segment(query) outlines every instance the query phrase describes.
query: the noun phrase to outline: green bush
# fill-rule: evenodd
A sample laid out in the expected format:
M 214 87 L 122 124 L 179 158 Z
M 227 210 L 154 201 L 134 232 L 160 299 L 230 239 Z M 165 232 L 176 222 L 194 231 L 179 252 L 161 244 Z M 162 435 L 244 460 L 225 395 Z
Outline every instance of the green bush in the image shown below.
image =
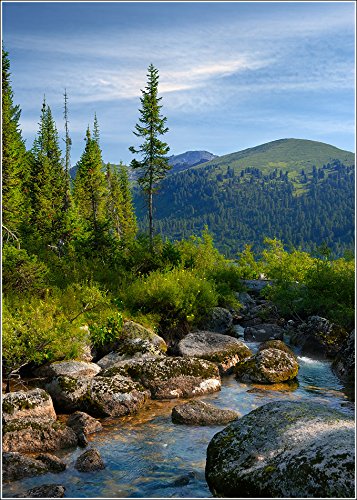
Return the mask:
M 2 284 L 3 292 L 6 293 L 12 291 L 19 293 L 30 292 L 38 294 L 43 292 L 46 288 L 46 281 L 49 270 L 46 265 L 39 261 L 36 256 L 29 255 L 25 250 L 21 249 L 19 250 L 12 246 L 7 244 L 3 246 L 2 261 Z
M 154 271 L 148 276 L 137 279 L 125 292 L 123 298 L 126 307 L 133 313 L 139 312 L 145 314 L 155 313 L 159 315 L 161 320 L 165 320 L 166 324 L 170 327 L 185 323 L 194 324 L 198 323 L 207 313 L 211 308 L 217 305 L 218 296 L 214 286 L 211 282 L 204 277 L 198 276 L 194 271 L 182 269 L 174 269 L 170 271 Z
M 238 276 L 242 279 L 246 279 L 250 280 L 254 279 L 258 279 L 260 274 L 262 273 L 262 267 L 261 263 L 257 261 L 252 250 L 251 245 L 245 245 L 244 250 L 238 254 L 237 259 L 237 270 Z
M 230 307 L 237 308 L 240 306 L 236 296 L 236 292 L 244 290 L 241 281 L 240 271 L 236 265 L 227 263 L 221 263 L 211 270 L 207 271 L 206 275 L 207 279 L 214 283 L 218 296 L 218 305 L 222 307 Z
M 118 312 L 114 315 L 108 317 L 105 324 L 100 325 L 92 324 L 89 329 L 90 330 L 91 342 L 94 347 L 101 347 L 114 341 L 120 338 L 121 333 L 123 324 L 123 318 L 122 314 Z

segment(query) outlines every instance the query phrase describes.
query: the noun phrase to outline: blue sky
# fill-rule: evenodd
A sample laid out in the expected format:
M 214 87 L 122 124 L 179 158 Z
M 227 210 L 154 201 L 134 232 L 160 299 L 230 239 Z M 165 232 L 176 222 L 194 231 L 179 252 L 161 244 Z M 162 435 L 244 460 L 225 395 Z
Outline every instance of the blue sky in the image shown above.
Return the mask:
M 178 154 L 188 150 L 204 149 L 219 155 L 237 151 L 273 140 L 292 137 L 323 141 L 351 151 L 355 150 L 355 89 L 354 58 L 355 2 L 330 2 L 140 2 L 38 2 L 2 2 L 3 43 L 10 56 L 13 88 L 16 102 L 22 108 L 21 125 L 27 146 L 31 147 L 36 132 L 44 93 L 54 115 L 59 132 L 63 138 L 63 92 L 66 87 L 69 97 L 70 131 L 72 139 L 72 165 L 78 160 L 84 146 L 85 129 L 96 111 L 99 121 L 104 162 L 129 162 L 133 156 L 128 150 L 129 145 L 139 145 L 132 132 L 138 117 L 140 91 L 145 85 L 148 64 L 153 63 L 160 71 L 159 91 L 170 131 L 164 136 L 171 148 L 170 154 Z

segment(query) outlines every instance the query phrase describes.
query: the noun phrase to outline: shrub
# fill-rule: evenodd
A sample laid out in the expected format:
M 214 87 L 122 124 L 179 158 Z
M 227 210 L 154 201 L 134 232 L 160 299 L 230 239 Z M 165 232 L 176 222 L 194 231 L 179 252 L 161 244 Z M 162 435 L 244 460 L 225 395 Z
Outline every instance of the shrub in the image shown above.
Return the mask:
M 45 264 L 39 261 L 36 256 L 31 256 L 23 249 L 16 249 L 15 247 L 6 244 L 3 248 L 2 263 L 2 284 L 4 292 L 13 291 L 19 293 L 30 292 L 38 294 L 44 291 L 46 287 L 46 280 L 48 273 L 48 269 Z
M 120 338 L 120 334 L 122 330 L 123 322 L 123 318 L 122 314 L 118 312 L 114 315 L 108 317 L 105 324 L 100 325 L 92 324 L 89 329 L 90 330 L 91 342 L 94 347 L 101 347 L 114 341 Z
M 244 250 L 238 254 L 237 263 L 237 270 L 238 276 L 242 279 L 258 279 L 262 271 L 262 267 L 260 263 L 256 259 L 252 250 L 251 245 L 245 245 Z
M 136 280 L 126 291 L 123 298 L 126 307 L 133 313 L 139 312 L 143 314 L 147 314 L 154 313 L 159 315 L 161 320 L 165 320 L 166 324 L 170 327 L 185 323 L 194 324 L 198 323 L 208 312 L 212 307 L 216 306 L 218 297 L 214 285 L 204 277 L 200 277 L 192 271 L 183 269 L 174 269 L 170 271 L 154 271 L 147 277 L 143 277 Z

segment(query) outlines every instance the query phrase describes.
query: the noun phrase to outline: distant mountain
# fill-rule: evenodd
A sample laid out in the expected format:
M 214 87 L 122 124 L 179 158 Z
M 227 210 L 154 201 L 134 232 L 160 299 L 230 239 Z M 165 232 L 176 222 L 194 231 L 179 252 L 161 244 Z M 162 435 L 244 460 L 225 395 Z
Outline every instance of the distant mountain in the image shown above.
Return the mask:
M 207 151 L 188 151 L 178 155 L 172 155 L 169 159 L 169 163 L 172 167 L 171 174 L 205 163 L 219 157 Z
M 210 152 L 204 151 L 188 151 L 178 155 L 174 155 L 170 156 L 168 161 L 172 168 L 168 173 L 171 174 L 205 163 L 218 157 Z M 75 166 L 70 169 L 70 175 L 73 180 L 76 175 L 77 168 Z M 136 173 L 129 168 L 129 176 L 131 180 L 135 180 L 137 178 Z
M 175 172 L 164 180 L 155 201 L 155 217 L 157 230 L 171 239 L 178 239 L 194 234 L 200 234 L 206 224 L 213 234 L 217 247 L 227 255 L 233 256 L 247 244 L 252 244 L 254 249 L 261 250 L 264 236 L 279 238 L 286 244 L 312 251 L 325 242 L 332 248 L 334 255 L 340 255 L 347 249 L 353 248 L 354 234 L 354 154 L 320 142 L 298 139 L 282 139 L 219 157 L 193 167 Z M 145 207 L 139 192 L 135 191 L 134 197 L 139 221 L 143 229 L 147 224 Z

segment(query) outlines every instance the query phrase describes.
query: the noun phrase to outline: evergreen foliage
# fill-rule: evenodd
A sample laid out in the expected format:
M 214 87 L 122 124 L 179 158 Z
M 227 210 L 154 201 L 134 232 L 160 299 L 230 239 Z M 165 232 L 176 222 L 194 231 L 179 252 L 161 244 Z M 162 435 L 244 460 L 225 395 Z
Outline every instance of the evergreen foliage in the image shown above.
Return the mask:
M 19 106 L 14 104 L 13 99 L 13 93 L 10 78 L 10 63 L 8 54 L 3 48 L 2 53 L 2 223 L 8 236 L 19 240 L 21 231 L 27 224 L 30 211 L 29 203 L 28 190 L 29 164 L 24 142 L 19 127 L 19 121 L 21 112 Z
M 35 139 L 31 153 L 31 203 L 32 207 L 31 222 L 33 235 L 40 245 L 47 244 L 56 245 L 66 238 L 67 230 L 67 210 L 66 212 L 68 183 L 66 177 L 66 173 L 63 167 L 57 129 L 52 116 L 51 110 L 44 98 L 42 107 L 38 133 Z
M 139 170 L 139 176 L 137 182 L 147 197 L 148 207 L 150 246 L 153 242 L 153 195 L 157 190 L 159 182 L 164 178 L 167 172 L 171 168 L 169 164 L 166 156 L 170 149 L 166 142 L 161 141 L 159 137 L 168 131 L 166 124 L 167 118 L 159 114 L 162 107 L 159 103 L 163 99 L 158 97 L 158 90 L 159 74 L 157 69 L 151 64 L 148 69 L 148 80 L 146 88 L 142 91 L 140 115 L 139 122 L 135 127 L 134 135 L 143 138 L 144 142 L 138 148 L 130 147 L 129 150 L 134 154 L 138 154 L 142 156 L 142 161 L 134 159 L 131 163 L 131 167 L 135 170 Z

